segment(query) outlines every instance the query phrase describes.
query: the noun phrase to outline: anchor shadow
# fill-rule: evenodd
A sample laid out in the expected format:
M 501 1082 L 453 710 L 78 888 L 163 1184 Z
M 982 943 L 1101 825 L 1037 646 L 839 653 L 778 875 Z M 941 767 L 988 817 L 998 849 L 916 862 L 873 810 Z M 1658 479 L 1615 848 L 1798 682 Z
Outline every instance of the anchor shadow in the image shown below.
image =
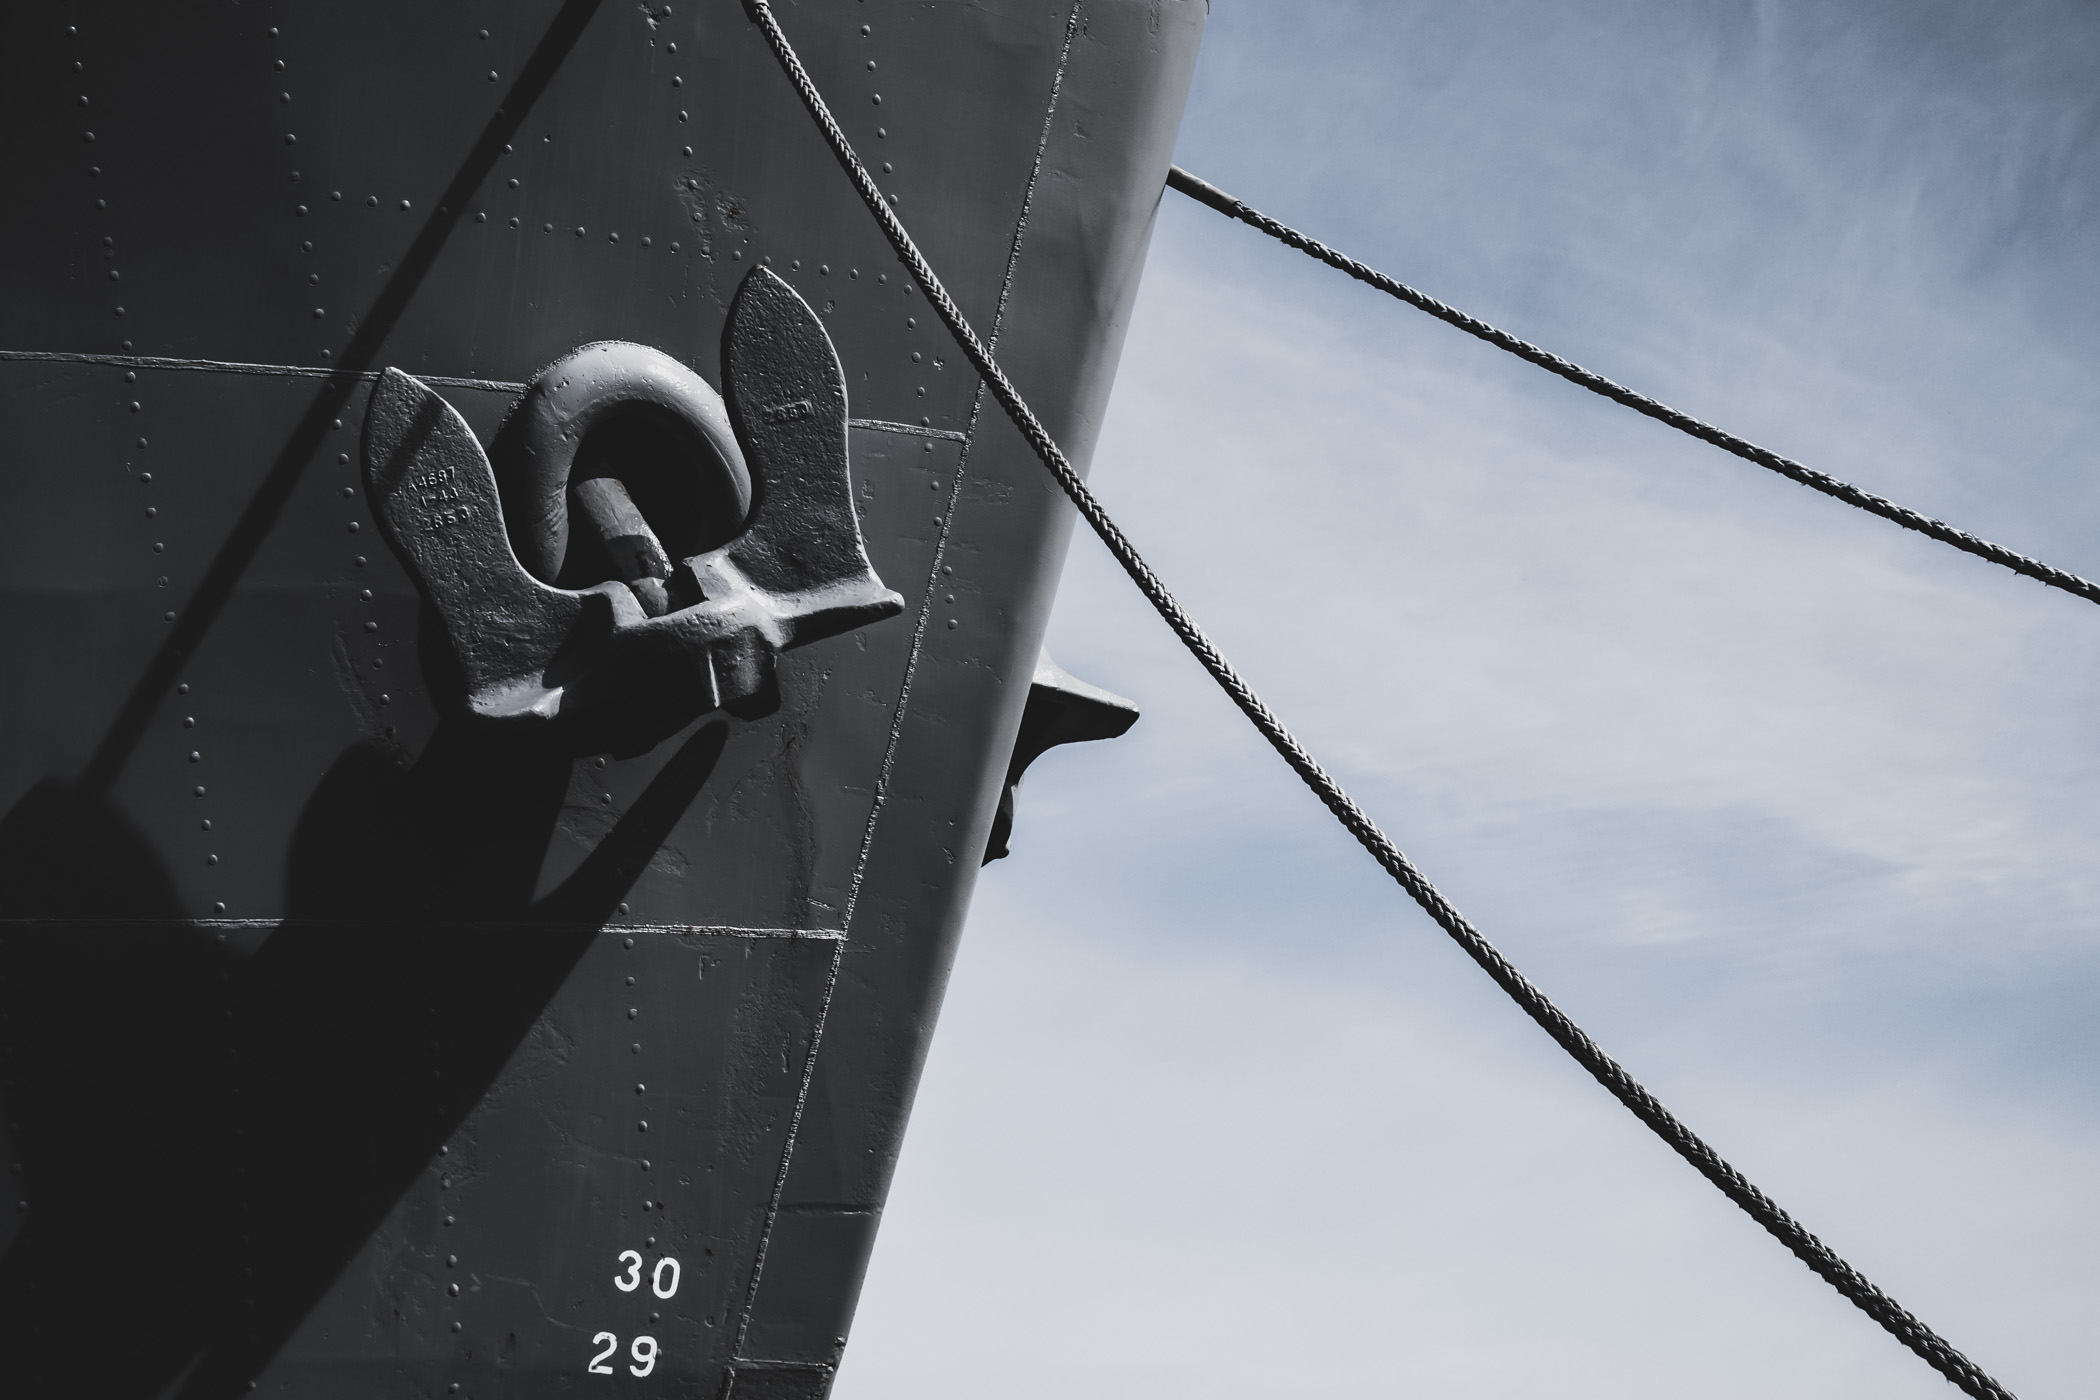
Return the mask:
M 0 1355 L 10 1358 L 11 1396 L 75 1396 L 88 1387 L 115 1400 L 233 1400 L 273 1358 L 488 1089 L 720 761 L 728 726 L 718 718 L 687 737 L 596 850 L 557 889 L 534 901 L 534 881 L 568 787 L 568 751 L 490 740 L 443 725 L 411 768 L 378 746 L 358 745 L 339 756 L 297 820 L 288 865 L 286 918 L 244 954 L 242 932 L 184 922 L 168 876 L 147 842 L 101 797 L 56 783 L 42 784 L 0 822 L 0 1041 L 8 1051 L 4 1102 L 18 1198 L 29 1206 L 0 1267 Z

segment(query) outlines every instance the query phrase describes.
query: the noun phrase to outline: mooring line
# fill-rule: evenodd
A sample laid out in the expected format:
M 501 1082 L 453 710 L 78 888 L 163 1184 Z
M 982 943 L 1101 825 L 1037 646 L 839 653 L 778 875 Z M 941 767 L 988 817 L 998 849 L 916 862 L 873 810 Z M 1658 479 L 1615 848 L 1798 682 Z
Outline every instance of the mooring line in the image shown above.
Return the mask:
M 2015 1400 L 2010 1392 L 1857 1271 L 1758 1189 L 1670 1112 L 1529 981 L 1445 898 L 1297 741 L 1187 613 L 1112 520 L 979 338 L 910 236 L 829 110 L 772 11 L 770 0 L 744 1 L 831 148 L 886 236 L 977 371 L 1062 489 L 1177 636 L 1298 775 L 1368 851 L 1469 956 L 1591 1075 L 1720 1190 L 1849 1300 L 1975 1400 Z

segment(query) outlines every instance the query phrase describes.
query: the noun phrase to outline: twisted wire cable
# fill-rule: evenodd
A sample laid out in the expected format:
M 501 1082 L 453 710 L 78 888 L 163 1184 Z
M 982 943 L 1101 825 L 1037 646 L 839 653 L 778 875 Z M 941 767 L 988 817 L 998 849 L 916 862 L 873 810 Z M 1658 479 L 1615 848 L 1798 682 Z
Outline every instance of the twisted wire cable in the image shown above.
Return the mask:
M 1222 214 L 1246 224 L 1380 291 L 1577 385 L 1750 462 L 1876 516 L 2090 602 L 2100 603 L 2100 584 L 2016 552 L 1789 459 L 1679 411 L 1484 322 L 1380 272 L 1268 216 L 1179 167 L 1169 167 L 1168 186 Z
M 970 326 L 861 161 L 796 55 L 767 0 L 744 1 L 834 153 L 893 247 L 998 401 L 1076 508 L 1188 650 L 1344 827 L 1459 946 L 1534 1020 L 1590 1074 L 1683 1158 L 1825 1280 L 1975 1400 L 2016 1400 L 2010 1392 L 1863 1276 L 1719 1156 L 1566 1016 L 1458 911 L 1290 733 L 1195 622 L 1115 524 Z

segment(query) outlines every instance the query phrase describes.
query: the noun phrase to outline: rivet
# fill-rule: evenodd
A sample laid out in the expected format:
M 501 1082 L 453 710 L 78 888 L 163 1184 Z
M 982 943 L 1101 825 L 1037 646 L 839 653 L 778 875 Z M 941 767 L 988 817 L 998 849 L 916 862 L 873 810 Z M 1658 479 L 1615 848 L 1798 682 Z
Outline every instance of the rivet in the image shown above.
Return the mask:
M 682 87 L 682 77 L 674 75 L 671 81 L 671 85 L 675 88 Z M 85 100 L 83 97 L 83 105 L 85 105 Z
M 196 722 L 194 716 L 186 716 L 182 722 L 182 727 L 187 729 L 195 727 Z
M 361 527 L 359 522 L 353 521 L 348 524 L 347 529 L 348 533 L 354 534 L 358 533 Z
M 641 240 L 641 245 L 645 248 L 651 247 L 651 238 L 645 235 Z
M 577 226 L 575 230 L 575 234 L 578 238 L 585 236 L 587 229 L 583 226 Z
M 147 439 L 141 437 L 136 440 L 136 447 L 142 450 L 147 447 Z
M 888 174 L 893 173 L 893 165 L 889 162 L 884 162 L 883 167 L 883 173 Z
M 301 242 L 301 250 L 310 254 L 313 250 L 313 243 L 309 240 Z
M 873 105 L 882 105 L 882 97 L 879 93 L 872 96 Z
M 368 196 L 366 203 L 368 207 L 376 208 L 378 203 L 376 195 Z
M 914 351 L 911 357 L 913 363 L 919 363 L 923 357 L 920 352 Z
M 947 625 L 950 630 L 956 630 L 960 625 L 956 619 L 950 618 Z
M 203 819 L 200 824 L 200 830 L 207 832 L 213 830 L 213 822 L 209 819 Z
M 635 984 L 637 979 L 633 976 L 628 976 L 625 980 L 627 986 L 632 988 Z
M 371 601 L 374 595 L 371 589 L 366 589 L 361 591 L 360 596 L 363 601 Z
M 481 40 L 487 40 L 490 36 L 490 32 L 486 29 L 481 29 L 478 36 Z
M 627 1015 L 630 1020 L 637 1019 L 639 1014 L 638 1008 L 629 1008 Z
M 448 1294 L 452 1296 L 457 1296 L 460 1292 L 460 1287 L 456 1282 L 448 1286 Z
M 876 62 L 873 60 L 869 60 L 866 65 L 867 71 L 875 71 L 877 66 Z
M 682 123 L 688 121 L 688 113 L 682 109 L 678 114 L 678 120 Z
M 609 241 L 616 244 L 619 240 L 618 232 L 614 231 L 609 233 Z
M 551 233 L 554 226 L 550 223 L 543 224 L 543 232 L 547 233 Z
M 295 145 L 297 140 L 296 135 L 292 133 L 287 133 L 285 140 L 287 145 Z
M 617 908 L 617 912 L 624 915 L 629 913 L 629 905 L 625 902 L 620 902 Z M 630 940 L 627 946 L 632 947 L 632 941 Z
M 142 484 L 150 484 L 152 480 L 152 476 L 150 472 L 143 472 L 139 474 L 139 479 Z
M 332 202 L 340 202 L 342 198 L 342 192 L 339 190 L 331 191 L 330 197 Z
M 319 307 L 315 307 L 312 314 L 314 319 L 323 319 L 325 315 L 324 308 Z
M 359 555 L 354 557 L 354 563 L 356 567 L 363 567 L 367 565 L 367 560 L 365 556 Z
M 447 1226 L 452 1226 L 455 1222 L 455 1217 L 449 1214 L 444 1217 L 443 1223 Z
M 334 419 L 331 423 L 331 430 L 341 430 L 343 424 L 341 419 Z
M 682 152 L 685 157 L 690 158 L 693 154 L 691 146 L 682 147 Z
M 287 92 L 280 93 L 280 104 L 288 104 L 291 100 L 291 95 Z
M 152 552 L 157 554 L 164 551 L 164 542 L 155 542 L 152 546 Z
M 477 212 L 474 220 L 477 224 L 486 222 L 486 216 L 485 212 Z
M 176 620 L 176 614 L 172 611 L 164 613 L 164 622 L 171 623 Z
M 375 621 L 367 621 L 364 625 L 364 630 L 369 633 L 376 632 L 379 624 Z
M 512 217 L 509 221 L 509 228 L 516 229 L 520 227 L 520 220 L 516 217 Z
M 860 31 L 863 36 L 869 36 L 871 33 L 871 27 L 867 25 L 863 25 Z
M 309 212 L 308 206 L 302 204 L 296 207 L 296 215 L 300 217 L 305 217 Z
M 191 751 L 189 758 L 189 762 L 194 763 L 201 762 L 201 751 Z
M 499 76 L 497 70 L 489 70 L 487 76 L 488 81 L 492 83 L 498 81 Z
M 206 794 L 206 788 L 200 785 L 193 788 L 193 795 L 198 798 L 203 798 Z
M 207 864 L 210 866 L 216 866 L 219 862 L 219 857 L 215 854 L 207 856 Z
M 639 1042 L 631 1044 L 631 1053 L 639 1055 L 642 1048 Z
M 447 1267 L 456 1267 L 458 1262 L 456 1255 L 448 1255 L 446 1261 Z
M 878 139 L 885 139 L 887 134 L 886 128 L 878 127 L 877 132 Z
M 352 487 L 346 486 L 341 489 L 341 493 L 344 498 L 353 498 L 356 490 Z
M 404 199 L 400 203 L 399 207 L 401 211 L 410 211 L 411 205 L 409 200 Z

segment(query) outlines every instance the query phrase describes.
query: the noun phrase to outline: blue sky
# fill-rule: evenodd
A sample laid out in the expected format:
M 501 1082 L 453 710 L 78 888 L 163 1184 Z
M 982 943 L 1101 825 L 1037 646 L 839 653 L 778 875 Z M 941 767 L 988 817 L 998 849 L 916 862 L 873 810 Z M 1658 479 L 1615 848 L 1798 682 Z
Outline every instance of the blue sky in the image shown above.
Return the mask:
M 2023 1396 L 2087 1394 L 2100 1363 L 2100 897 L 2090 855 L 2100 834 L 2100 611 L 1846 509 L 1559 382 L 1169 194 L 1092 478 L 1111 510 L 1266 697 L 1458 905 L 1691 1125 L 1876 1281 Z M 837 1390 L 840 1400 L 1338 1394 L 1930 1397 L 1954 1392 L 1719 1198 L 1562 1057 L 1337 830 L 1178 648 L 1095 542 L 1074 543 L 1049 643 L 1068 670 L 1138 700 L 1146 716 L 1124 740 L 1049 755 L 1022 787 L 1012 858 L 984 875 Z M 1463 308 L 1785 454 L 2088 576 L 2100 576 L 2100 10 L 2076 4 L 1219 4 L 1215 5 L 1177 160 L 1253 203 Z

